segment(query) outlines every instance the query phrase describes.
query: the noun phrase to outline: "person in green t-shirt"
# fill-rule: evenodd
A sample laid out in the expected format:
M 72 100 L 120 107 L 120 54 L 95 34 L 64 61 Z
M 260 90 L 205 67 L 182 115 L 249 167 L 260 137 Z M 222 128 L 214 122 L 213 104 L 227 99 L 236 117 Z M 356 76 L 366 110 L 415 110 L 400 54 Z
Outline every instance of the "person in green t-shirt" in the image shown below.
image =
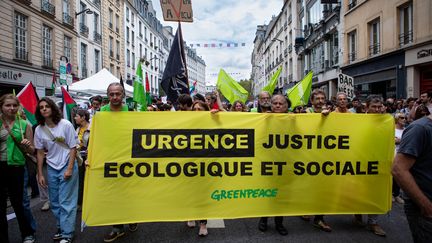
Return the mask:
M 125 96 L 125 92 L 123 87 L 120 83 L 114 82 L 109 85 L 107 89 L 107 95 L 109 99 L 109 103 L 106 105 L 101 107 L 100 111 L 128 111 L 128 107 L 125 105 L 123 105 L 123 100 Z

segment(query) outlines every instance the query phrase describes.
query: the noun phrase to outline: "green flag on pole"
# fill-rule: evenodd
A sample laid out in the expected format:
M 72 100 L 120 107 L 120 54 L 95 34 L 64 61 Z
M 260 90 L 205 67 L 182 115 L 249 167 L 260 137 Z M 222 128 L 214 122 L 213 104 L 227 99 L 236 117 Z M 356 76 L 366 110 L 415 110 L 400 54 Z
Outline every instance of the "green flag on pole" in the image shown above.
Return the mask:
M 305 105 L 308 103 L 311 92 L 312 80 L 313 73 L 311 70 L 303 79 L 303 80 L 298 83 L 287 91 L 287 95 L 290 100 L 292 103 L 291 107 L 295 107 L 301 105 Z
M 222 69 L 221 69 L 219 73 L 217 83 L 217 87 L 229 102 L 233 105 L 234 101 L 239 100 L 245 103 L 248 97 L 248 91 L 247 91 L 236 81 L 232 78 Z
M 282 70 L 282 66 L 278 68 L 278 69 L 273 75 L 268 83 L 263 89 L 263 91 L 266 91 L 270 93 L 271 94 L 273 94 L 275 88 L 278 81 L 278 79 Z
M 137 111 L 146 111 L 147 106 L 146 102 L 146 98 L 144 90 L 143 79 L 141 61 L 139 61 L 138 64 L 136 71 L 136 76 L 133 85 L 134 90 L 133 91 L 133 99 L 137 104 Z

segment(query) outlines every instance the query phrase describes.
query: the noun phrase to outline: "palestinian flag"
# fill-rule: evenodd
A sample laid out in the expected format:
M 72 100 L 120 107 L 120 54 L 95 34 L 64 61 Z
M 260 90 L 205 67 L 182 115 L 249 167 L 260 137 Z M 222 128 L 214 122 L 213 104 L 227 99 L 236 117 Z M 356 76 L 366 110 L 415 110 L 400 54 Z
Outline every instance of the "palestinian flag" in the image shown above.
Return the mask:
M 37 106 L 38 101 L 38 97 L 35 91 L 34 87 L 30 81 L 18 94 L 17 97 L 20 102 L 24 112 L 28 121 L 33 125 L 37 124 L 36 118 L 35 117 L 35 113 Z
M 70 95 L 62 85 L 61 89 L 62 93 L 63 109 L 63 118 L 68 120 L 74 124 L 74 123 L 72 120 L 73 118 L 71 114 L 73 107 L 77 106 L 76 102 L 74 101 Z

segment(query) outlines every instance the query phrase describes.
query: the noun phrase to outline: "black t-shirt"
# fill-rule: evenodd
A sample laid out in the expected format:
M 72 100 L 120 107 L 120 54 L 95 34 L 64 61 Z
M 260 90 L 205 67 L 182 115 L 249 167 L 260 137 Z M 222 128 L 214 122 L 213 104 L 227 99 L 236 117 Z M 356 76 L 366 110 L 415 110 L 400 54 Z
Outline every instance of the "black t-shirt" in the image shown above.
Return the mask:
M 404 130 L 398 152 L 415 157 L 416 160 L 410 171 L 419 187 L 428 198 L 432 200 L 432 118 L 424 117 L 413 122 Z

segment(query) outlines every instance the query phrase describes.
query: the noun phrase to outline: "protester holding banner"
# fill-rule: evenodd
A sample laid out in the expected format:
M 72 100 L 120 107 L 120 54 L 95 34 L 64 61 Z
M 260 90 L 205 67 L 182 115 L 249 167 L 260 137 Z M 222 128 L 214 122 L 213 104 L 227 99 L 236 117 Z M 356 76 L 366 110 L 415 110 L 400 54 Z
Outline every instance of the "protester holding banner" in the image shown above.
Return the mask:
M 185 111 L 191 111 L 192 103 L 192 98 L 187 94 L 182 94 L 178 97 L 177 101 L 178 105 L 178 110 Z
M 237 100 L 238 101 L 235 101 L 231 107 L 231 111 L 234 112 L 247 112 L 247 108 L 241 101 Z
M 374 95 L 372 95 L 368 97 L 366 101 L 367 111 L 368 114 L 380 114 L 383 103 L 381 97 Z M 378 225 L 378 215 L 376 214 L 370 214 L 368 215 L 367 224 L 367 229 L 371 231 L 376 235 L 381 236 L 386 236 L 386 232 L 382 229 L 380 225 Z M 356 214 L 353 222 L 359 225 L 363 225 L 362 216 L 363 215 L 357 214 Z M 338 94 L 338 101 L 340 96 Z
M 325 105 L 326 100 L 326 96 L 324 92 L 320 89 L 316 89 L 311 93 L 310 100 L 313 106 L 306 109 L 306 113 L 321 113 L 325 115 L 328 115 L 330 112 L 330 110 L 326 109 L 326 103 Z
M 109 103 L 101 108 L 101 111 L 111 111 L 113 112 L 128 111 L 128 107 L 122 104 L 123 99 L 125 95 L 124 87 L 119 83 L 114 82 L 109 85 L 107 89 L 107 95 L 109 99 Z M 124 225 L 113 225 L 112 231 L 104 237 L 104 242 L 112 242 L 125 234 L 124 229 Z M 134 232 L 136 231 L 138 226 L 135 222 L 129 225 L 129 231 Z
M 79 153 L 79 157 L 77 154 L 77 160 L 79 167 L 79 180 L 78 201 L 78 211 L 80 211 L 82 206 L 83 196 L 84 179 L 85 173 L 85 168 L 82 164 L 87 158 L 87 149 L 89 140 L 90 130 L 90 122 L 89 124 L 90 115 L 88 110 L 78 109 L 74 118 L 75 122 L 78 126 L 76 130 L 78 135 L 79 145 L 77 148 L 77 153 Z
M 336 107 L 334 111 L 332 112 L 341 113 L 351 113 L 348 109 L 348 101 L 347 96 L 345 93 L 339 92 L 336 96 Z
M 57 222 L 57 233 L 53 236 L 53 240 L 58 240 L 62 243 L 72 242 L 75 226 L 77 208 L 78 186 L 78 166 L 75 162 L 76 156 L 76 146 L 78 142 L 77 135 L 73 126 L 68 120 L 61 118 L 60 111 L 56 104 L 50 99 L 45 97 L 38 101 L 36 112 L 36 118 L 39 124 L 35 131 L 35 147 L 37 150 L 38 172 L 38 182 L 43 187 L 48 187 L 51 208 Z M 46 157 L 46 161 L 48 165 L 46 179 L 43 174 L 43 165 L 45 154 L 45 150 L 47 150 Z
M 266 91 L 263 91 L 259 93 L 258 98 L 258 107 L 257 112 L 260 113 L 264 113 L 271 112 L 271 101 L 270 103 L 271 98 L 270 93 Z
M 192 105 L 192 111 L 209 111 L 210 109 L 207 103 L 205 103 L 199 100 L 196 100 Z M 200 227 L 198 235 L 201 236 L 206 236 L 208 235 L 207 224 L 207 220 L 200 220 Z M 194 228 L 196 225 L 195 221 L 187 221 L 187 226 L 191 228 Z
M 32 141 L 32 129 L 25 120 L 17 119 L 17 115 L 20 104 L 15 95 L 9 94 L 5 94 L 0 99 L 1 116 L 0 123 L 0 204 L 0 242 L 9 242 L 8 235 L 8 224 L 6 216 L 7 202 L 8 195 L 17 218 L 22 238 L 24 243 L 30 243 L 35 242 L 34 232 L 27 217 L 25 216 L 23 203 L 24 175 L 24 168 L 26 160 L 26 152 L 31 154 L 35 151 Z
M 429 115 L 413 122 L 404 131 L 398 151 L 393 164 L 392 173 L 395 179 L 406 194 L 405 201 L 405 212 L 414 242 L 432 242 L 432 158 L 432 115 Z
M 403 132 L 405 128 L 406 120 L 407 116 L 403 113 L 397 113 L 394 115 L 395 121 L 395 155 L 396 155 L 402 136 Z M 400 195 L 400 188 L 398 184 L 393 177 L 392 192 L 392 199 L 393 203 L 395 201 L 401 204 L 405 203 L 404 202 Z
M 271 99 L 271 107 L 272 113 L 287 113 L 289 108 L 291 104 L 290 100 L 285 96 L 278 94 L 274 95 Z M 287 229 L 283 226 L 283 216 L 276 216 L 274 219 L 275 223 L 275 227 L 279 234 L 283 235 L 287 235 L 288 233 Z M 268 227 L 267 220 L 268 222 L 268 217 L 261 217 L 261 218 L 258 225 L 258 229 L 263 232 L 267 231 Z M 264 91 L 260 93 L 260 95 L 262 94 L 267 93 L 268 92 Z
M 320 89 L 315 89 L 311 94 L 310 99 L 312 106 L 305 111 L 308 113 L 320 113 L 324 115 L 328 115 L 330 112 L 329 110 L 325 109 L 325 105 L 326 97 L 325 92 Z M 324 221 L 324 215 L 316 215 L 314 218 L 314 226 L 326 232 L 331 232 L 332 228 Z M 309 215 L 305 215 L 300 217 L 306 221 L 310 221 L 311 217 Z

